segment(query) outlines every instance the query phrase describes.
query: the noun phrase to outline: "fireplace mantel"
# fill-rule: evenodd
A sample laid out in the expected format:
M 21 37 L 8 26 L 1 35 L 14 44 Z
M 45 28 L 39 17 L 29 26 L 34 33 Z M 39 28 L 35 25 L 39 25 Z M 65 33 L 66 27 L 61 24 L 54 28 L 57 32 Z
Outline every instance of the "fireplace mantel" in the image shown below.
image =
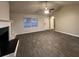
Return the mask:
M 1 20 L 0 18 L 0 22 L 10 22 L 10 20 Z

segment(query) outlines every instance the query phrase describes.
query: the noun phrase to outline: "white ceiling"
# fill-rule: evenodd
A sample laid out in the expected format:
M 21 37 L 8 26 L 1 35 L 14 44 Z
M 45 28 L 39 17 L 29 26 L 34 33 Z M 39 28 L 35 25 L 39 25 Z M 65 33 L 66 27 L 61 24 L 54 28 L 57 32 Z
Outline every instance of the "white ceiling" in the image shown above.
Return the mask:
M 13 12 L 18 13 L 22 13 L 33 14 L 37 13 L 40 14 L 42 13 L 45 6 L 45 3 L 47 2 L 43 1 L 11 1 L 10 4 L 10 11 Z M 47 4 L 48 8 L 50 9 L 54 8 L 56 10 L 60 8 L 65 5 L 72 4 L 78 4 L 79 2 L 78 1 L 74 2 L 76 1 L 48 1 Z

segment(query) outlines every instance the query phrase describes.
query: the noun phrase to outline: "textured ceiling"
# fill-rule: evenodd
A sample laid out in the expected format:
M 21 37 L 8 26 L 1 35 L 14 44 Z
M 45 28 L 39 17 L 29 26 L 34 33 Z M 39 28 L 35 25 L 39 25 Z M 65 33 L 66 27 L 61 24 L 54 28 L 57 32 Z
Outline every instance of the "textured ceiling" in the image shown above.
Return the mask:
M 40 14 L 43 12 L 45 5 L 46 2 L 44 1 L 11 1 L 10 4 L 10 12 L 18 13 L 22 13 L 33 14 L 37 13 Z M 74 2 L 76 1 L 49 1 L 48 0 L 47 5 L 49 9 L 55 8 L 53 9 L 56 10 L 60 8 L 65 5 L 72 4 L 78 4 L 79 2 L 78 1 Z

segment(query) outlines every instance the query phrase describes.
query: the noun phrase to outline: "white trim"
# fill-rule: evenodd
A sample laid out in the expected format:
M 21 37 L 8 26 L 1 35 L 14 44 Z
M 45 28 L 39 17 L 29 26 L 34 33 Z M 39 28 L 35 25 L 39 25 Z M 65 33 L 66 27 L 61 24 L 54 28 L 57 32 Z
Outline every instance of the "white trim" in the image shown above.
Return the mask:
M 16 56 L 16 55 L 19 43 L 19 39 L 16 46 L 16 48 L 14 54 L 15 58 Z
M 79 37 L 79 35 L 69 33 L 61 31 L 55 30 L 57 32 L 63 33 L 69 35 L 77 37 Z

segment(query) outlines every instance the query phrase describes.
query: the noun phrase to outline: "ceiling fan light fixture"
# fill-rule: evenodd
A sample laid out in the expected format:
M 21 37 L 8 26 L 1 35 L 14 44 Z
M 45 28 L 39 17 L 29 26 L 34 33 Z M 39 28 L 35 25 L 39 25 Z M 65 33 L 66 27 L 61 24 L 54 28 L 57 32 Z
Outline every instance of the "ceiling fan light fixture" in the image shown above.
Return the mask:
M 45 14 L 49 14 L 49 11 L 46 7 L 44 11 Z
M 46 1 L 45 5 L 46 3 L 44 11 L 45 14 L 49 14 L 49 9 L 46 7 L 48 7 L 47 4 L 47 1 Z

